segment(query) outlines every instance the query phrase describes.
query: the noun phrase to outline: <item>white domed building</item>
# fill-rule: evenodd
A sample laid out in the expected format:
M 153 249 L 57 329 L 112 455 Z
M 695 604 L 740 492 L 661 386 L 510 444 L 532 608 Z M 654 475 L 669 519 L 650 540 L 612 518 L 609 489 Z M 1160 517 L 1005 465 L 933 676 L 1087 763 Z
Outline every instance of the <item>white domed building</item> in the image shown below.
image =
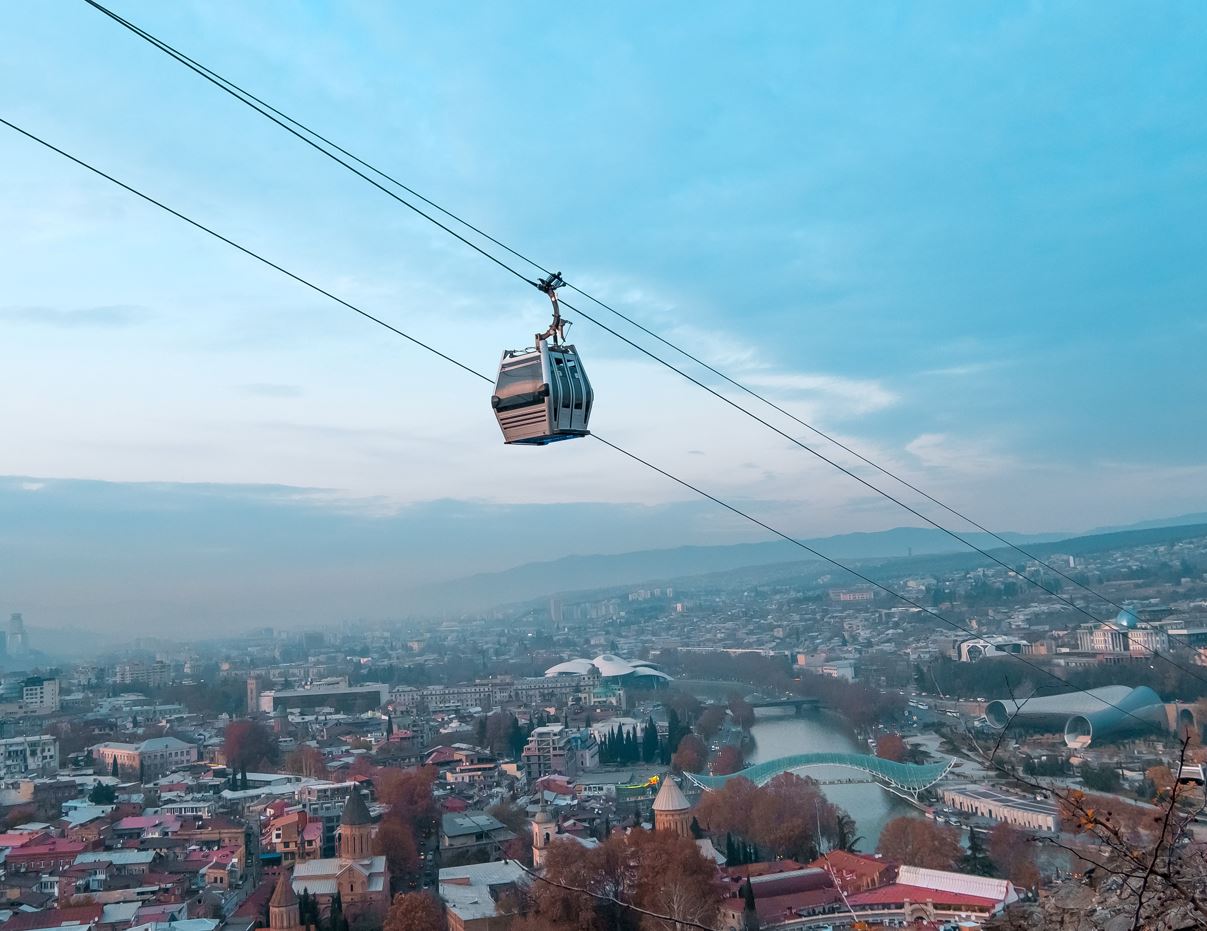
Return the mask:
M 570 676 L 586 676 L 593 677 L 612 685 L 647 690 L 666 686 L 673 678 L 650 662 L 642 660 L 630 661 L 609 653 L 603 653 L 591 660 L 576 658 L 554 665 L 545 671 L 545 677 Z

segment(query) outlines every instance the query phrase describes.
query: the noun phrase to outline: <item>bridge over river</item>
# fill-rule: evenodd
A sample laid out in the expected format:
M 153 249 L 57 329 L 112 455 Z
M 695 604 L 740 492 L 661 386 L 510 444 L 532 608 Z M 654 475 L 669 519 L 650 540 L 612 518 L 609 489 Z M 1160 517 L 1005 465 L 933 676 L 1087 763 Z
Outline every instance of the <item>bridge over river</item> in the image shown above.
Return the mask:
M 717 776 L 688 773 L 684 774 L 693 784 L 705 790 L 719 789 L 730 779 L 744 777 L 760 787 L 781 773 L 816 767 L 841 767 L 861 774 L 848 780 L 831 780 L 828 784 L 873 781 L 894 794 L 916 801 L 920 793 L 938 783 L 950 770 L 955 763 L 954 759 L 926 765 L 895 762 L 864 754 L 835 752 L 819 752 L 787 756 L 752 765 L 737 773 Z
M 798 715 L 804 710 L 816 710 L 822 707 L 819 699 L 807 697 L 765 698 L 758 697 L 751 697 L 746 700 L 754 709 L 767 708 L 793 708 Z

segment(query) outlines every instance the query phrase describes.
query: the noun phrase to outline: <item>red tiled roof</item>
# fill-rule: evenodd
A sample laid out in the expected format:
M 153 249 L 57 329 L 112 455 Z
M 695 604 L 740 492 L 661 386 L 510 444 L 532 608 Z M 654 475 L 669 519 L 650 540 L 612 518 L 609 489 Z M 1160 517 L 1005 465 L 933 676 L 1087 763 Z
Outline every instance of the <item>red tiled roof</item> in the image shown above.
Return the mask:
M 34 929 L 55 928 L 65 925 L 84 925 L 99 921 L 103 913 L 103 906 L 98 904 L 74 907 L 49 909 L 28 913 L 17 913 L 4 923 L 4 931 L 34 931 Z
M 275 889 L 277 882 L 278 870 L 269 870 L 254 890 L 235 911 L 234 917 L 243 918 L 258 917 L 264 914 L 267 904 Z
M 173 816 L 153 815 L 151 816 L 130 816 L 123 818 L 114 826 L 116 830 L 142 830 L 163 825 L 179 827 L 181 823 L 179 818 Z
M 0 833 L 0 848 L 18 848 L 33 843 L 39 843 L 50 838 L 50 835 L 44 832 L 28 832 L 24 833 L 14 832 L 12 833 Z
M 813 909 L 840 901 L 841 897 L 836 888 L 832 887 L 782 895 L 760 897 L 756 888 L 755 907 L 761 923 L 768 924 L 780 917 L 801 910 Z M 722 909 L 735 914 L 741 913 L 744 907 L 744 900 L 740 898 L 723 899 Z
M 890 862 L 878 857 L 863 855 L 842 850 L 833 850 L 824 857 L 819 858 L 807 865 L 824 869 L 829 868 L 835 871 L 848 871 L 867 876 L 873 876 L 892 866 Z
M 925 887 L 894 883 L 849 896 L 849 901 L 852 907 L 864 905 L 889 905 L 902 903 L 907 900 L 922 903 L 933 900 L 936 905 L 964 906 L 991 909 L 1001 904 L 999 899 L 943 891 Z
M 10 861 L 17 859 L 34 858 L 45 855 L 62 854 L 73 854 L 82 852 L 88 848 L 84 842 L 70 841 L 60 838 L 52 838 L 37 844 L 29 844 L 13 850 L 7 855 Z

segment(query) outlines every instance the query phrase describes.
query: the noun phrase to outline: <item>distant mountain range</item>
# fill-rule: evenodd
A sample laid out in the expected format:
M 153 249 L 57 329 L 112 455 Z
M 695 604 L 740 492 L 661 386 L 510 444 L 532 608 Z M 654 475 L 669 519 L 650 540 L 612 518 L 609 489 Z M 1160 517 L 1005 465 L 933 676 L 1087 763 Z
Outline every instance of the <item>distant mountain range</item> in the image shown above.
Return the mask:
M 807 552 L 785 541 L 701 547 L 692 546 L 595 556 L 570 556 L 555 560 L 524 564 L 505 571 L 471 575 L 457 581 L 422 587 L 411 592 L 418 611 L 437 604 L 444 611 L 467 611 L 533 600 L 555 594 L 670 581 L 708 574 L 777 564 L 815 561 Z M 800 541 L 826 555 L 843 562 L 968 554 L 971 561 L 985 560 L 942 531 L 932 528 L 901 527 L 883 531 L 846 534 Z M 1174 531 L 1173 536 L 1207 535 L 1207 514 L 1193 514 L 1178 518 L 1148 521 L 1125 527 L 1104 528 L 1076 536 L 1065 533 L 1032 534 L 1002 533 L 1002 538 L 1043 555 L 1061 551 L 1086 552 L 1148 542 L 1150 538 L 1164 539 L 1163 529 Z M 963 538 L 986 550 L 1004 550 L 1003 560 L 1014 563 L 1018 555 L 986 533 L 960 533 Z

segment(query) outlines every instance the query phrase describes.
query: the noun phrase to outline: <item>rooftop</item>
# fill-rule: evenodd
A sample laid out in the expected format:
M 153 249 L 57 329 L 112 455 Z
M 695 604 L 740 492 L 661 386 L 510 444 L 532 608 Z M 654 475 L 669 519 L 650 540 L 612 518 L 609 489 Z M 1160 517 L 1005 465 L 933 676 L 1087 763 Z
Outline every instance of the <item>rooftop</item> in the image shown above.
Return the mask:
M 442 833 L 450 837 L 464 836 L 482 833 L 492 833 L 499 830 L 506 830 L 505 825 L 493 816 L 483 812 L 466 811 L 461 813 L 447 813 L 442 816 L 441 827 Z
M 528 877 L 516 862 L 508 860 L 460 867 L 442 868 L 439 873 L 439 894 L 449 908 L 464 922 L 493 917 L 498 913 L 498 895 L 510 887 L 526 886 Z

